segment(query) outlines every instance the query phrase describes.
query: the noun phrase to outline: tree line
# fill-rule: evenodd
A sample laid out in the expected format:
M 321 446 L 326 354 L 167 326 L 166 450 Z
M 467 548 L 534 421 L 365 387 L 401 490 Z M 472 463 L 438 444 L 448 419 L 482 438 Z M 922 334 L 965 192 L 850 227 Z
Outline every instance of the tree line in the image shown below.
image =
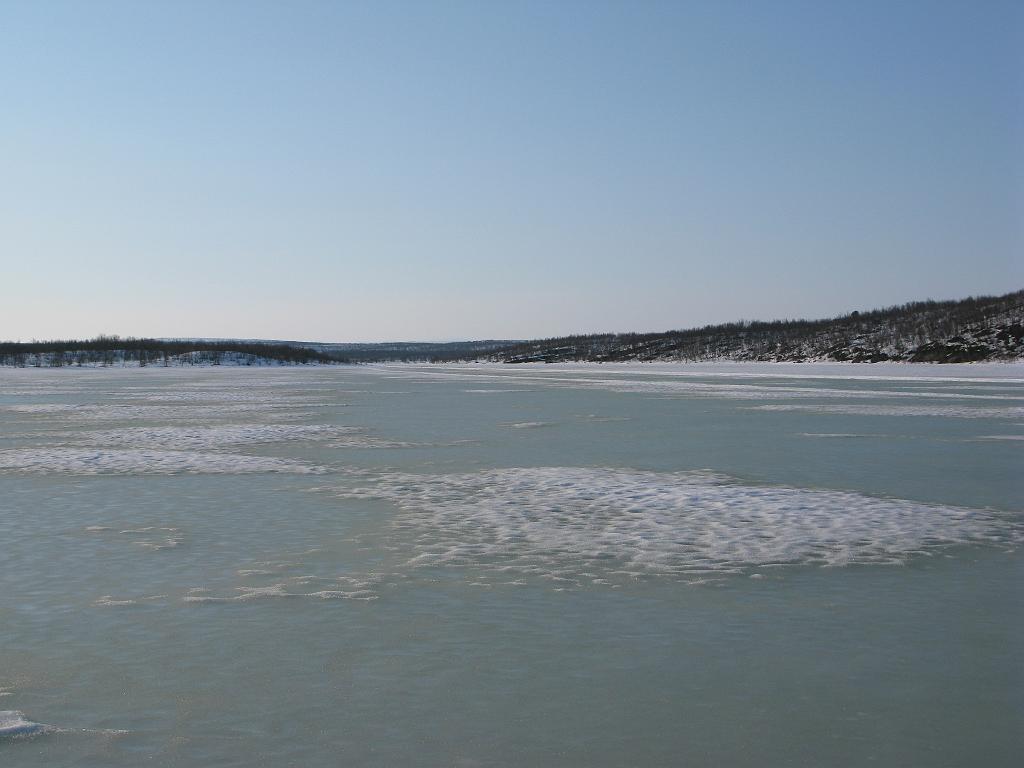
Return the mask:
M 519 343 L 492 355 L 491 359 L 512 362 L 663 360 L 691 361 L 717 359 L 764 361 L 819 359 L 861 362 L 889 360 L 926 360 L 940 362 L 962 362 L 972 360 L 1011 358 L 1021 355 L 1021 323 L 1024 318 L 1024 290 L 1000 296 L 982 296 L 950 301 L 920 301 L 862 312 L 856 311 L 833 318 L 760 321 L 744 321 L 663 332 L 575 335 Z
M 20 342 L 0 342 L 0 365 L 61 367 L 67 365 L 110 365 L 135 363 L 141 366 L 158 365 L 220 364 L 230 361 L 237 364 L 257 365 L 270 361 L 289 364 L 336 363 L 349 362 L 344 356 L 297 345 L 228 340 L 170 340 L 102 335 L 88 340 L 55 340 Z
M 439 343 L 395 342 L 375 344 L 327 344 L 242 341 L 166 340 L 98 335 L 95 339 L 18 342 L 0 342 L 0 365 L 26 366 L 107 365 L 134 363 L 141 365 L 233 364 L 258 365 L 270 362 L 293 364 L 379 362 L 458 362 L 487 360 L 496 362 L 627 361 L 678 360 L 799 361 L 811 359 L 863 362 L 891 360 L 947 362 L 1024 358 L 1024 290 L 997 296 L 981 296 L 949 301 L 920 301 L 829 318 L 734 322 L 666 332 L 584 334 L 525 341 L 486 340 Z

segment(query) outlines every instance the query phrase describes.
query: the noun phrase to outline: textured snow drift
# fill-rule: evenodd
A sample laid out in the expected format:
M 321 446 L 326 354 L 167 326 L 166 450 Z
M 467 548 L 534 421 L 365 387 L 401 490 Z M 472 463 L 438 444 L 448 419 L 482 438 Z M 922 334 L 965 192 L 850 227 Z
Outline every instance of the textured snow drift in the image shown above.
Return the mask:
M 36 735 L 51 729 L 49 726 L 27 720 L 22 712 L 13 710 L 2 710 L 0 714 L 0 739 L 22 737 Z
M 116 598 L 110 595 L 104 595 L 94 601 L 93 605 L 99 607 L 120 607 L 135 606 L 154 602 L 165 599 L 167 595 L 159 595 L 147 596 L 136 598 Z
M 138 449 L 96 449 L 61 447 L 0 450 L 0 472 L 59 473 L 88 475 L 111 474 L 234 473 L 308 473 L 322 471 L 322 469 L 283 459 L 232 454 Z
M 122 429 L 100 430 L 68 434 L 73 440 L 99 446 L 117 446 L 182 450 L 205 450 L 234 446 L 300 440 L 325 440 L 335 438 L 345 438 L 362 432 L 359 428 L 322 425 L 276 424 L 242 424 L 209 427 L 189 426 L 136 427 Z
M 167 526 L 145 526 L 137 528 L 125 529 L 118 532 L 122 536 L 126 535 L 132 537 L 132 543 L 143 548 L 153 551 L 158 551 L 176 548 L 185 541 L 185 536 L 179 528 Z M 106 534 L 114 530 L 108 526 L 91 525 L 84 528 L 86 532 L 94 534 Z
M 800 386 L 762 385 L 727 383 L 705 383 L 682 380 L 659 380 L 601 379 L 588 377 L 572 378 L 545 376 L 532 378 L 538 381 L 544 381 L 556 386 L 568 386 L 617 392 L 644 393 L 672 396 L 705 397 L 746 400 L 812 399 L 869 399 L 902 398 L 956 400 L 1021 400 L 1019 396 L 1007 395 L 969 394 L 958 392 L 854 389 L 816 386 Z
M 850 404 L 836 405 L 818 404 L 814 405 L 794 404 L 770 404 L 752 407 L 753 410 L 776 411 L 803 411 L 819 413 L 872 416 L 920 416 L 966 418 L 1008 418 L 1012 419 L 1024 417 L 1024 407 L 982 407 L 947 405 L 915 405 L 911 406 L 893 405 L 866 405 Z
M 189 405 L 197 403 L 257 403 L 285 403 L 302 405 L 319 404 L 323 401 L 319 396 L 297 392 L 280 393 L 260 388 L 253 391 L 249 386 L 245 388 L 207 389 L 193 389 L 170 391 L 146 391 L 126 394 L 123 390 L 114 390 L 111 394 L 126 399 L 141 400 L 147 403 L 180 403 Z
M 264 414 L 269 410 L 275 411 L 275 418 L 295 417 L 298 410 L 309 406 L 305 404 L 274 403 L 268 402 L 250 403 L 245 402 L 214 405 L 189 404 L 173 405 L 121 404 L 62 404 L 48 403 L 0 405 L 0 410 L 23 414 L 59 416 L 63 420 L 72 419 L 86 421 L 122 420 L 175 421 L 208 421 L 212 419 L 230 419 L 249 414 Z
M 34 722 L 26 718 L 22 712 L 15 710 L 0 710 L 0 745 L 6 740 L 29 738 L 47 733 L 74 733 L 89 734 L 101 736 L 119 736 L 128 732 L 123 730 L 97 729 L 68 729 Z
M 696 574 L 739 572 L 753 568 L 791 564 L 835 566 L 857 563 L 901 563 L 914 554 L 930 554 L 954 544 L 985 543 L 1013 546 L 1021 537 L 1020 525 L 994 512 L 869 497 L 858 493 L 744 485 L 710 473 L 666 473 L 613 469 L 571 468 L 492 469 L 475 473 L 438 475 L 386 474 L 367 487 L 341 492 L 342 497 L 381 498 L 392 501 L 401 511 L 391 531 L 400 548 L 409 552 L 408 566 L 467 566 L 508 577 L 531 575 L 572 582 L 621 580 L 653 576 L 685 577 Z
M 225 596 L 209 594 L 209 590 L 205 588 L 193 588 L 182 600 L 187 603 L 200 604 L 246 602 L 271 598 L 313 598 L 321 600 L 342 599 L 364 601 L 377 600 L 378 596 L 373 588 L 377 581 L 373 578 L 363 579 L 341 576 L 328 579 L 315 576 L 297 576 L 272 584 L 261 586 L 239 586 L 234 588 L 233 593 Z M 239 575 L 251 576 L 270 575 L 249 570 L 242 570 Z
M 605 363 L 517 363 L 512 372 L 505 363 L 473 363 L 417 364 L 397 363 L 381 364 L 367 368 L 393 374 L 402 371 L 443 375 L 479 376 L 498 375 L 518 377 L 524 374 L 550 374 L 573 375 L 598 373 L 603 376 L 649 376 L 796 379 L 884 381 L 902 382 L 907 380 L 933 382 L 970 383 L 1024 383 L 1024 366 L 1020 363 L 979 363 L 965 364 L 887 363 L 865 364 L 833 362 L 802 363 L 782 362 L 747 362 L 722 361 L 701 363 L 685 362 Z

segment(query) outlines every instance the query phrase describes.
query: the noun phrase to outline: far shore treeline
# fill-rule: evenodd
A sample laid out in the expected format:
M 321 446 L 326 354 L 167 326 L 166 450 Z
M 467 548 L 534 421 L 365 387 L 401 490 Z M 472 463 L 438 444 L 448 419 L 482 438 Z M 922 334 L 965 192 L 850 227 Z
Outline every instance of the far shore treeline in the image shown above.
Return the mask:
M 1024 359 L 1024 290 L 999 296 L 980 296 L 948 301 L 918 301 L 880 309 L 857 311 L 829 319 L 806 320 L 744 321 L 692 329 L 654 333 L 604 334 L 560 337 L 523 343 L 503 351 L 503 362 L 555 362 L 588 361 L 604 362 L 672 360 L 693 362 L 719 360 L 762 362 L 834 361 L 839 362 L 910 362 L 955 363 Z
M 218 365 L 223 363 L 259 365 L 269 362 L 286 364 L 343 363 L 348 360 L 341 356 L 294 344 L 225 340 L 166 340 L 102 335 L 90 340 L 57 340 L 22 342 L 0 342 L 0 365 L 17 366 L 40 365 L 50 367 L 73 365 L 120 365 L 131 363 L 141 365 Z
M 869 363 L 886 361 L 948 363 L 1024 360 L 1024 290 L 998 296 L 982 296 L 950 301 L 919 301 L 881 309 L 857 311 L 829 319 L 740 322 L 664 332 L 577 335 L 529 341 L 501 340 L 447 342 L 327 343 L 283 341 L 124 338 L 103 335 L 91 340 L 0 342 L 0 365 L 24 367 L 56 367 L 80 365 L 290 365 L 389 362 L 596 362 L 661 361 L 694 362 L 721 360 L 764 362 L 827 361 Z

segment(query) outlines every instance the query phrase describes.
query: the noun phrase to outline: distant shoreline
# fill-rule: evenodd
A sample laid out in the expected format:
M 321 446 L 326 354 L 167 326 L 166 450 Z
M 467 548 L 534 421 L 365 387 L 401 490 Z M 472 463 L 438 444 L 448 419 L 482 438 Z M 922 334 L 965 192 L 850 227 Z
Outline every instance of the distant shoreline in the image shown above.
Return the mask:
M 247 366 L 401 362 L 420 363 L 494 362 L 513 364 L 543 363 L 688 362 L 761 362 L 811 363 L 822 362 L 878 363 L 885 362 L 952 364 L 1024 360 L 1024 290 L 997 296 L 970 297 L 951 301 L 923 301 L 818 320 L 745 321 L 690 329 L 650 333 L 613 333 L 566 336 L 528 341 L 490 340 L 437 343 L 413 342 L 360 343 L 331 343 L 234 339 L 157 339 L 103 336 L 88 340 L 0 342 L 0 365 L 22 367 L 107 366 L 242 365 Z

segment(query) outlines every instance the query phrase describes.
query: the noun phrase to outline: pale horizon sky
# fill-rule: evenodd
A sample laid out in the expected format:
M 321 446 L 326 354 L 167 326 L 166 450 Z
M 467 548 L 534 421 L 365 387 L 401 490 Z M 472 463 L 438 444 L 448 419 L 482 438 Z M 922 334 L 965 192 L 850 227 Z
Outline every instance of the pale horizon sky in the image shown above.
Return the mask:
M 0 340 L 120 335 L 353 341 L 527 338 L 582 332 L 666 330 L 742 319 L 823 317 L 921 299 L 1004 293 L 1024 287 L 1024 7 L 1018 2 L 440 2 L 75 2 L 0 0 Z

